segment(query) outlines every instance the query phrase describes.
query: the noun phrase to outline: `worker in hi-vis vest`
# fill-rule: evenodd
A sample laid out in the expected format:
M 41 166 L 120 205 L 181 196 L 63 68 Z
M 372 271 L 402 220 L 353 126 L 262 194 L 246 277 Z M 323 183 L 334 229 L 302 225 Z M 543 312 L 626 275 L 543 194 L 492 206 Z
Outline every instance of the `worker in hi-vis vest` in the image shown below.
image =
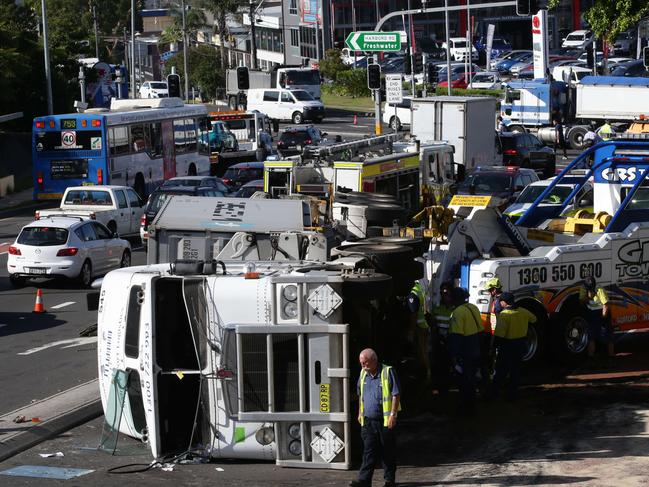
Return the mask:
M 361 425 L 361 434 L 363 445 L 363 453 L 362 464 L 358 474 L 358 480 L 353 480 L 349 485 L 359 487 L 371 487 L 375 463 L 380 458 L 382 460 L 385 484 L 383 485 L 390 487 L 395 485 L 396 471 L 396 453 L 395 428 L 397 421 L 397 415 L 400 410 L 400 391 L 398 379 L 396 373 L 392 367 L 379 363 L 376 352 L 368 348 L 360 353 L 359 360 L 362 370 L 358 381 L 359 409 L 358 420 Z

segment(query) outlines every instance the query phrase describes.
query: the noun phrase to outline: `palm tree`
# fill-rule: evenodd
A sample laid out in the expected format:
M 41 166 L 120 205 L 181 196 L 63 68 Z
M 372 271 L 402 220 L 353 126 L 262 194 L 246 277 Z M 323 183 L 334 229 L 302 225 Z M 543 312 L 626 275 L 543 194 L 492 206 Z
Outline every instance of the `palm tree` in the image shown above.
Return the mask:
M 224 71 L 229 66 L 225 53 L 225 48 L 224 41 L 228 38 L 229 32 L 227 26 L 227 17 L 238 12 L 240 8 L 249 4 L 248 0 L 202 0 L 198 3 L 213 14 L 216 22 L 215 30 L 218 34 L 220 39 L 220 48 L 221 66 Z

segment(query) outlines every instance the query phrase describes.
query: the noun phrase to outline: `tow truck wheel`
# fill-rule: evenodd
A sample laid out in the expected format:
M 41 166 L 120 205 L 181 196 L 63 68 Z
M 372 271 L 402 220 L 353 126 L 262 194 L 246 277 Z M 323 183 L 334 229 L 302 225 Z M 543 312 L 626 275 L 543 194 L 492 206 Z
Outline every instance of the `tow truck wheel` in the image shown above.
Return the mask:
M 560 318 L 561 328 L 560 340 L 563 349 L 571 356 L 576 356 L 581 354 L 586 350 L 588 343 L 588 323 L 584 316 L 577 310 L 573 308 L 561 314 Z
M 540 332 L 538 328 L 536 323 L 532 323 L 528 325 L 527 344 L 527 349 L 522 359 L 524 362 L 533 361 L 538 358 L 540 349 Z
M 514 124 L 515 125 L 509 125 L 508 127 L 508 131 L 513 132 L 525 133 L 526 131 L 524 127 L 523 126 Z

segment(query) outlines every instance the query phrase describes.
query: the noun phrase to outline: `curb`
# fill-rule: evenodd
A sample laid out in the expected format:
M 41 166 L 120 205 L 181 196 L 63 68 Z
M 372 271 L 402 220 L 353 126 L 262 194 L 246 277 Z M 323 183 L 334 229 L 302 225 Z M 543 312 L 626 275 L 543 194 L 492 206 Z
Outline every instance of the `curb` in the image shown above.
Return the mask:
M 0 417 L 0 423 L 6 427 L 0 429 L 0 462 L 26 450 L 46 440 L 54 437 L 77 426 L 85 423 L 102 415 L 103 411 L 99 395 L 98 378 L 90 381 L 8 413 Z M 25 416 L 25 418 L 49 418 L 37 423 L 14 423 L 13 419 L 18 416 Z M 3 429 L 10 432 L 6 435 L 2 433 Z

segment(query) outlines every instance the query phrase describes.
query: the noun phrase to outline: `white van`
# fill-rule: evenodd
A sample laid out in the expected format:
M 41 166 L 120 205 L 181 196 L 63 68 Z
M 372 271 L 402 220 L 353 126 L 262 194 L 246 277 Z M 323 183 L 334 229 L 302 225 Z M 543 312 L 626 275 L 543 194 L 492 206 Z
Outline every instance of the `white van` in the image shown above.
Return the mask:
M 453 61 L 464 61 L 467 56 L 467 39 L 464 37 L 458 37 L 449 39 L 450 45 L 450 55 Z M 472 44 L 471 49 L 471 60 L 478 60 L 479 56 L 477 49 Z M 446 43 L 443 43 L 442 48 L 446 50 Z
M 324 117 L 324 106 L 322 102 L 314 98 L 307 92 L 303 90 L 269 89 L 249 89 L 247 95 L 247 108 L 249 111 L 256 110 L 264 114 L 271 119 L 284 120 L 289 120 L 296 124 L 300 124 L 307 120 L 318 122 L 322 121 Z
M 557 66 L 552 69 L 551 73 L 553 78 L 557 81 L 561 81 L 568 82 L 572 85 L 580 83 L 581 79 L 587 76 L 592 75 L 592 69 L 576 66 L 565 65 L 563 66 Z

